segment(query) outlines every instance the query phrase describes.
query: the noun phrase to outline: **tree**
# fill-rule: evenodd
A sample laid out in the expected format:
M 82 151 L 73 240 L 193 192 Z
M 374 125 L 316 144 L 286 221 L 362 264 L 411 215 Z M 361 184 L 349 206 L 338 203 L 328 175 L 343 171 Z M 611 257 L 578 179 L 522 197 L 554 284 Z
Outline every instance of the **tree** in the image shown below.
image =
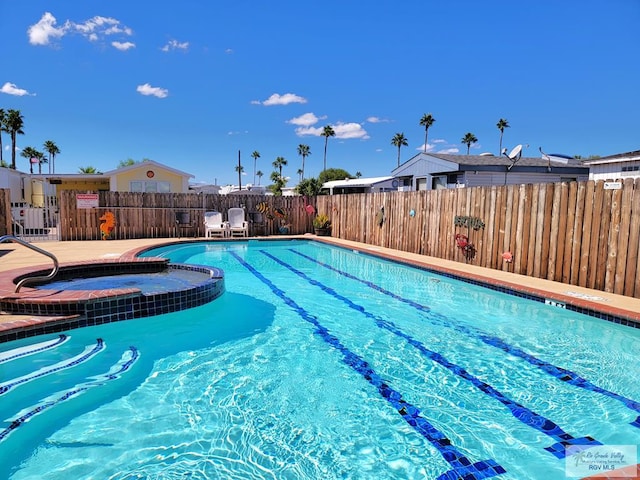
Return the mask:
M 239 190 L 242 190 L 241 185 L 241 176 L 244 171 L 244 167 L 240 164 L 240 160 L 238 164 L 235 168 L 235 170 L 238 174 L 238 180 Z
M 39 158 L 39 154 L 42 155 L 42 154 L 32 147 L 29 146 L 22 149 L 21 154 L 22 157 L 26 158 L 29 163 L 30 171 L 31 174 L 33 174 L 33 165 L 32 158 L 37 159 Z
M 139 162 L 137 162 L 133 159 L 131 158 L 126 159 L 128 160 L 121 160 L 118 164 L 117 168 L 121 168 L 131 166 Z
M 260 185 L 261 177 L 265 174 L 261 171 L 259 169 L 256 173 L 257 178 L 258 176 L 258 185 Z
M 353 178 L 353 176 L 347 171 L 343 169 L 335 168 L 331 168 L 323 171 L 318 177 L 318 179 L 321 185 L 329 181 L 338 180 L 343 180 L 347 178 Z
M 461 140 L 462 143 L 467 145 L 467 155 L 469 155 L 470 150 L 470 146 L 478 141 L 477 137 L 473 134 L 469 132 L 465 134 L 465 135 Z
M 253 181 L 254 185 L 256 181 L 256 176 L 257 174 L 256 169 L 257 163 L 257 159 L 260 158 L 260 154 L 256 149 L 251 155 L 251 156 L 254 160 L 254 176 Z
M 296 173 L 299 175 L 299 181 L 300 183 L 303 179 L 303 171 L 302 169 L 298 169 Z
M 277 157 L 275 161 L 272 164 L 274 168 L 278 169 L 278 173 L 281 178 L 282 176 L 282 170 L 283 166 L 286 166 L 288 162 L 287 161 L 284 157 Z
M 323 128 L 323 132 L 320 135 L 325 137 L 324 154 L 323 171 L 326 170 L 326 156 L 327 150 L 328 138 L 336 135 L 334 130 L 333 129 L 330 125 L 328 125 Z
M 273 184 L 269 186 L 269 188 L 273 194 L 278 196 L 282 195 L 282 189 L 286 184 L 286 179 L 277 171 L 273 171 L 270 176 L 271 181 L 272 180 Z
M 301 180 L 305 179 L 304 178 L 305 160 L 307 156 L 311 154 L 309 146 L 304 144 L 299 144 L 297 148 L 297 151 L 300 156 L 302 156 Z
M 357 171 L 355 175 L 358 179 L 362 177 L 362 173 L 359 171 Z
M 5 125 L 7 115 L 4 109 L 0 109 L 0 165 L 4 166 L 5 164 L 3 157 L 3 149 L 2 134 L 7 131 Z
M 103 172 L 98 171 L 95 167 L 91 166 L 87 166 L 85 167 L 79 167 L 79 173 L 84 174 L 100 174 Z
M 392 139 L 391 144 L 397 147 L 398 151 L 397 164 L 399 167 L 400 163 L 400 151 L 402 146 L 408 146 L 408 142 L 406 138 L 403 133 L 396 133 Z
M 302 180 L 298 185 L 295 190 L 297 194 L 306 196 L 310 197 L 320 195 L 322 186 L 318 179 L 312 177 L 307 179 Z
M 46 140 L 44 144 L 44 149 L 48 154 L 49 173 L 55 173 L 55 156 L 60 153 L 60 150 L 54 142 L 50 140 Z
M 497 128 L 499 129 L 500 133 L 499 151 L 499 155 L 502 155 L 502 144 L 504 129 L 510 127 L 507 120 L 502 118 L 497 122 Z
M 435 119 L 430 113 L 428 114 L 424 114 L 420 120 L 419 124 L 425 128 L 425 136 L 424 151 L 426 154 L 428 142 L 428 129 L 432 126 L 435 121 Z
M 15 170 L 16 168 L 16 136 L 19 134 L 23 136 L 24 132 L 22 129 L 24 125 L 24 121 L 20 111 L 11 109 L 8 112 L 5 123 L 6 127 L 6 131 L 8 131 L 10 135 L 12 147 L 12 159 L 11 168 Z

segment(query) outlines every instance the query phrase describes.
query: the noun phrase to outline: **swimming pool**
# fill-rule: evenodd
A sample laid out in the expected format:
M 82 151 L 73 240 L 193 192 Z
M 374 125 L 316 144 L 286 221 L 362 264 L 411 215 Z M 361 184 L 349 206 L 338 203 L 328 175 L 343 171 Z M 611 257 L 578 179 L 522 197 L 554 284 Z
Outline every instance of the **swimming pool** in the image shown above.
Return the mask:
M 212 303 L 181 312 L 82 329 L 0 345 L 0 478 L 271 478 L 277 479 L 322 478 L 454 478 L 565 479 L 565 445 L 640 445 L 639 330 L 611 323 L 355 252 L 304 241 L 250 241 L 173 245 L 148 252 L 175 262 L 215 266 L 225 271 L 226 293 Z

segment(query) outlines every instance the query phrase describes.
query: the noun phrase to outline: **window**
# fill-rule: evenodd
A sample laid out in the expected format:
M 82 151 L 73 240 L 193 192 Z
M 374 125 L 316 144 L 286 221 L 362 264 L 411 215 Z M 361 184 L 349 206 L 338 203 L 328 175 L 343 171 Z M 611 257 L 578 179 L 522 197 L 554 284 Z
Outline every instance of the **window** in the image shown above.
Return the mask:
M 427 179 L 425 178 L 416 178 L 416 190 L 419 191 L 423 191 L 427 190 Z
M 130 182 L 130 192 L 161 193 L 170 193 L 171 189 L 170 182 L 164 181 L 141 181 L 138 180 Z

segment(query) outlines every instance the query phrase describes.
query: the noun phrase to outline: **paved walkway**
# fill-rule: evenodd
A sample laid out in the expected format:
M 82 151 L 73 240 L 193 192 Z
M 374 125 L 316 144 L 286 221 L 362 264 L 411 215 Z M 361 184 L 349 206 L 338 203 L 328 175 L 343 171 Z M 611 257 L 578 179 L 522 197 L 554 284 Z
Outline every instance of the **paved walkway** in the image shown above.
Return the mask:
M 577 307 L 631 320 L 640 323 L 640 299 L 622 296 L 561 283 L 514 274 L 509 272 L 489 269 L 453 261 L 445 260 L 328 237 L 318 237 L 306 235 L 297 238 L 311 238 L 345 247 L 383 256 L 392 259 L 407 262 L 435 270 L 476 280 L 480 282 L 543 297 Z M 57 242 L 42 242 L 35 245 L 55 255 L 61 264 L 89 260 L 115 259 L 128 252 L 160 244 L 177 242 L 175 239 L 151 239 Z M 31 266 L 46 266 L 52 264 L 48 258 L 21 245 L 13 243 L 2 243 L 0 247 L 0 273 Z M 0 314 L 0 330 L 3 323 L 14 321 L 22 317 L 16 315 Z

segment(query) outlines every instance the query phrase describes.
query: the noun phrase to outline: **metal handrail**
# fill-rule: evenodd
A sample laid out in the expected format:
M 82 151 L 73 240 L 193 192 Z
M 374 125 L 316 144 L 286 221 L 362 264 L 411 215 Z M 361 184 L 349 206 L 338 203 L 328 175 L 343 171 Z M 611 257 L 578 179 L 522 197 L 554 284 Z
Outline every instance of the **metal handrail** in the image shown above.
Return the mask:
M 44 255 L 53 260 L 54 267 L 48 275 L 44 276 L 38 276 L 26 277 L 19 281 L 16 286 L 15 293 L 18 293 L 22 286 L 52 279 L 56 276 L 59 270 L 59 263 L 57 259 L 54 255 L 19 238 L 12 235 L 5 235 L 0 237 L 0 243 L 9 242 L 17 243 Z

